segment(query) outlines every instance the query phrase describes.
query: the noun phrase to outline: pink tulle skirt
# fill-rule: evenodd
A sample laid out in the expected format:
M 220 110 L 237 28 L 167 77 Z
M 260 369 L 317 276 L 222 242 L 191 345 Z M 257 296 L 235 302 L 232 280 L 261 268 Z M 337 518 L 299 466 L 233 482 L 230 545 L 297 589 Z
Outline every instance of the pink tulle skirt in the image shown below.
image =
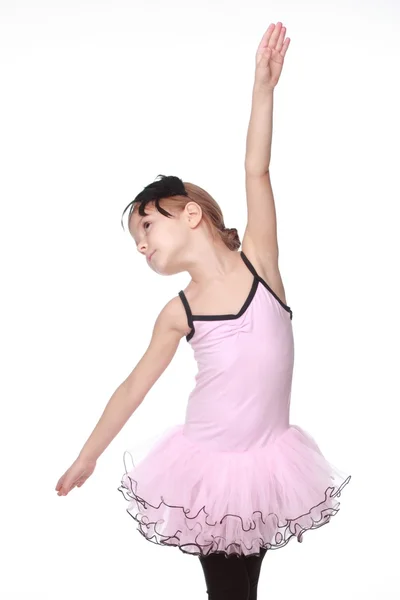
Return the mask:
M 327 461 L 312 437 L 298 426 L 292 425 L 273 441 L 262 447 L 243 452 L 228 452 L 212 451 L 191 441 L 183 433 L 184 425 L 180 424 L 165 431 L 141 460 L 125 471 L 118 489 L 129 503 L 126 510 L 137 522 L 137 529 L 147 540 L 160 545 L 176 546 L 183 552 L 198 556 L 213 553 L 224 553 L 226 557 L 237 555 L 260 555 L 260 548 L 275 549 L 285 546 L 293 536 L 301 543 L 304 532 L 324 526 L 339 509 L 339 498 L 344 487 L 351 479 Z

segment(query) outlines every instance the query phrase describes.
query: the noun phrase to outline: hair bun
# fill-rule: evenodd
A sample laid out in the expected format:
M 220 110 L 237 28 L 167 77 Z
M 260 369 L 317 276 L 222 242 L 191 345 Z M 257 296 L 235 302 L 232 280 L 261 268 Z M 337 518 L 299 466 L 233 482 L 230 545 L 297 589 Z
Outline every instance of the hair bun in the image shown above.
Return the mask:
M 227 245 L 228 245 L 229 249 L 233 250 L 237 250 L 240 246 L 241 244 L 237 228 L 229 228 L 223 227 L 222 231 L 226 236 L 226 241 L 228 241 Z

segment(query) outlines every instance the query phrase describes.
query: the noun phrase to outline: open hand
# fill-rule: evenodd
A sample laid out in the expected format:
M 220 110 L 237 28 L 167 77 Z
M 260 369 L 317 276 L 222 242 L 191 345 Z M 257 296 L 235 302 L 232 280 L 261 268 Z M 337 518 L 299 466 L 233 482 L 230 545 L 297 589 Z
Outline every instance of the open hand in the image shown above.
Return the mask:
M 78 457 L 68 470 L 63 475 L 58 481 L 55 489 L 58 493 L 59 496 L 66 495 L 75 487 L 81 487 L 83 484 L 93 472 L 96 465 L 96 461 Z
M 276 25 L 272 23 L 264 34 L 257 50 L 256 57 L 256 62 L 255 83 L 266 89 L 273 90 L 279 80 L 282 71 L 285 55 L 290 42 L 290 38 L 285 38 L 286 29 L 280 21 Z

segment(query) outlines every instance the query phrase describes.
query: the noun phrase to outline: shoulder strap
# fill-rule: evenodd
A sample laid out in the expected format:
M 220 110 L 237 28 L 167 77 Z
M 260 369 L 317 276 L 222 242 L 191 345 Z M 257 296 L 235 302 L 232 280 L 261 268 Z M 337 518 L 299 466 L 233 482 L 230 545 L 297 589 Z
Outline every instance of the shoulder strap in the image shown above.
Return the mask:
M 290 312 L 290 319 L 292 320 L 293 314 L 291 308 L 282 301 L 271 288 L 265 280 L 259 275 L 254 267 L 242 250 L 240 253 L 243 260 L 249 269 L 252 273 L 269 291 L 276 299 L 284 309 Z
M 191 329 L 192 329 L 192 333 L 187 336 L 190 340 L 191 334 L 192 336 L 194 332 L 193 329 L 194 329 L 193 324 L 192 313 L 188 302 L 186 296 L 182 290 L 178 292 L 178 294 L 181 299 L 185 309 L 187 317 L 188 324 Z
M 242 258 L 244 262 L 247 266 L 251 272 L 255 277 L 259 278 L 259 276 L 254 267 L 242 250 L 240 253 Z
M 188 318 L 191 318 L 192 315 L 190 307 L 188 302 L 186 296 L 182 290 L 180 292 L 179 290 L 179 295 L 182 301 L 186 311 Z

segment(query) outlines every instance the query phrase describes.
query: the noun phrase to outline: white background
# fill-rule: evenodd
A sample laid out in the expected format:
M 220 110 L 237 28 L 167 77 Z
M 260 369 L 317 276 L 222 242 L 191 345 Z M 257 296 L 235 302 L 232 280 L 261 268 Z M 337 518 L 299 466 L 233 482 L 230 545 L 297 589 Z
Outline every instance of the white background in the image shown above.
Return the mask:
M 246 222 L 244 158 L 256 49 L 270 22 L 282 21 L 291 40 L 281 78 L 275 92 L 271 177 L 276 202 L 281 273 L 293 319 L 295 351 L 291 420 L 311 433 L 330 462 L 353 477 L 341 496 L 341 510 L 328 526 L 304 535 L 303 545 L 294 541 L 265 557 L 259 584 L 259 599 L 399 599 L 398 556 L 398 379 L 399 346 L 398 235 L 399 38 L 400 10 L 395 0 L 315 2 L 294 1 L 202 2 L 108 1 L 22 2 L 0 1 L 1 159 L 2 366 L 1 389 L 1 564 L 0 597 L 5 600 L 104 600 L 114 598 L 206 599 L 206 588 L 198 558 L 147 542 L 139 533 L 119 490 L 125 449 L 183 420 L 196 369 L 189 344 L 183 337 L 176 356 L 130 420 L 100 458 L 93 476 L 66 497 L 58 497 L 54 486 L 79 453 L 113 392 L 137 363 L 148 345 L 154 321 L 162 307 L 189 282 L 188 273 L 162 278 L 149 268 L 120 222 L 123 208 L 159 174 L 176 175 L 206 189 L 223 208 L 226 227 L 236 227 L 242 240 Z

